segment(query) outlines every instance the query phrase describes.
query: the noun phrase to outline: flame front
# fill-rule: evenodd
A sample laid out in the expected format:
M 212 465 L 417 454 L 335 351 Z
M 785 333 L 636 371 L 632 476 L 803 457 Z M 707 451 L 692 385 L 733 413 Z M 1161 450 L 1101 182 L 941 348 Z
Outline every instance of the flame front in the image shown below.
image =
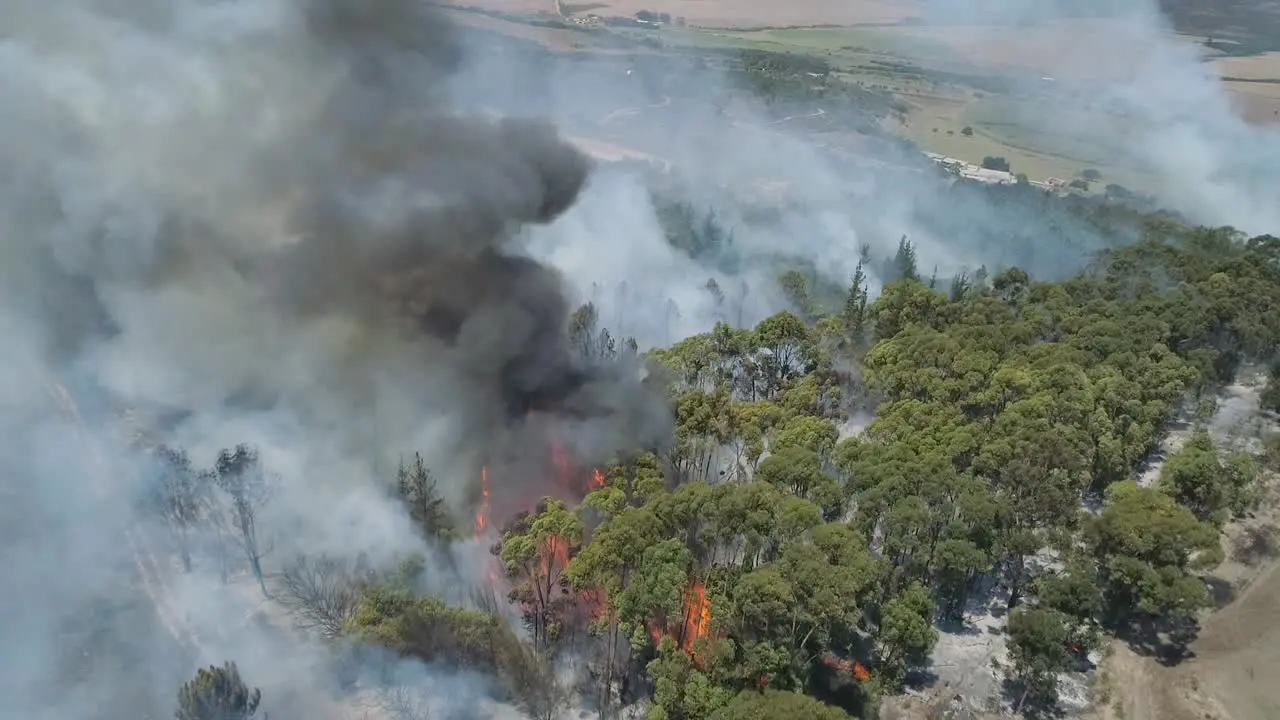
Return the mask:
M 474 529 L 474 538 L 478 540 L 488 526 L 488 519 L 490 508 L 490 496 L 487 466 L 482 466 L 481 471 L 481 505 L 475 516 Z
M 694 579 L 682 596 L 682 622 L 677 636 L 681 649 L 696 660 L 701 660 L 693 651 L 694 643 L 701 638 L 708 637 L 710 629 L 710 604 L 706 594 L 705 586 Z M 657 646 L 665 634 L 671 634 L 671 628 L 665 628 L 657 622 L 649 622 L 648 629 L 655 646 Z
M 595 490 L 604 487 L 605 483 L 605 479 L 599 468 L 593 468 L 590 484 L 590 489 Z
M 684 619 L 684 626 L 681 633 L 682 647 L 687 653 L 691 653 L 693 644 L 698 639 L 706 636 L 709 627 L 710 615 L 709 603 L 706 597 L 705 587 L 696 580 L 686 592 L 683 599 Z

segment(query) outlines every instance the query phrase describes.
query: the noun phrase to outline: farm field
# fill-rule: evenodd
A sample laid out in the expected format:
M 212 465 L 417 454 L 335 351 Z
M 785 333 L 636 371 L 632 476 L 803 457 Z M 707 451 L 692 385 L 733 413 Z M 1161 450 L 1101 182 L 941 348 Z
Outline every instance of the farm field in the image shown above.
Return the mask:
M 514 38 L 535 42 L 551 50 L 566 51 L 578 49 L 590 43 L 584 32 L 568 29 L 542 26 L 494 16 L 477 12 L 455 10 L 447 13 L 450 18 L 460 26 L 497 33 Z
M 1214 67 L 1224 79 L 1224 86 L 1230 95 L 1239 113 L 1249 122 L 1259 124 L 1280 122 L 1280 53 L 1272 52 L 1246 57 L 1224 57 L 1213 60 Z
M 1044 116 L 1043 98 L 1032 95 L 1013 96 L 1001 88 L 1009 82 L 1039 82 L 1043 76 L 1079 88 L 1119 67 L 1130 67 L 1145 51 L 1098 20 L 1065 20 L 1052 25 L 1028 27 L 932 26 L 905 22 L 919 14 L 914 2 L 891 0 L 820 0 L 791 4 L 746 0 L 614 0 L 567 2 L 553 0 L 454 0 L 454 4 L 481 12 L 455 13 L 467 24 L 536 41 L 554 51 L 619 52 L 607 47 L 609 37 L 630 40 L 625 44 L 651 52 L 737 49 L 813 56 L 827 62 L 846 81 L 898 96 L 910 106 L 906 115 L 886 121 L 887 129 L 916 141 L 923 149 L 978 164 L 987 155 L 1001 156 L 1032 180 L 1071 179 L 1087 168 L 1102 172 L 1104 180 L 1137 189 L 1153 186 L 1140 168 L 1116 166 L 1117 152 L 1098 141 L 1096 132 L 1071 132 L 1071 126 L 1047 128 L 1033 119 Z M 1207 58 L 1219 74 L 1232 78 L 1223 85 L 1238 113 L 1252 123 L 1280 122 L 1280 52 L 1254 56 Z M 600 16 L 632 16 L 641 10 L 672 15 L 673 24 L 659 29 L 604 28 L 592 32 L 545 26 L 566 19 Z M 1208 54 L 1203 37 L 1187 33 L 1175 37 Z M 1117 143 L 1126 136 L 1122 129 L 1110 134 Z M 518 21 L 522 15 L 531 19 L 527 26 Z
M 834 25 L 882 25 L 898 23 L 917 16 L 916 3 L 912 0 L 808 0 L 804 2 L 786 3 L 769 0 L 585 0 L 563 2 L 559 10 L 555 0 L 456 0 L 450 4 L 475 6 L 488 10 L 513 13 L 558 12 L 568 15 L 632 16 L 642 10 L 684 18 L 688 25 L 721 28 L 748 28 Z

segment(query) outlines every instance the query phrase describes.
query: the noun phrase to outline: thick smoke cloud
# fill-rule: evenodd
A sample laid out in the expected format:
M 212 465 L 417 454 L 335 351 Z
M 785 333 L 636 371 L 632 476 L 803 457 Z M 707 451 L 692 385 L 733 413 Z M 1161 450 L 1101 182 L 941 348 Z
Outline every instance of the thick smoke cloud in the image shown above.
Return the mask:
M 7 271 L 29 279 L 8 285 L 13 313 L 52 331 L 45 344 L 90 379 L 135 402 L 148 400 L 200 411 L 232 397 L 254 407 L 362 405 L 380 373 L 401 373 L 417 362 L 437 394 L 477 429 L 490 429 L 532 408 L 568 404 L 589 415 L 595 402 L 579 393 L 587 380 L 562 339 L 570 308 L 558 274 L 513 249 L 520 225 L 550 223 L 576 201 L 591 168 L 589 160 L 543 123 L 450 115 L 443 87 L 462 52 L 445 21 L 416 3 L 262 2 L 114 3 L 96 11 L 65 4 L 57 26 L 20 4 L 3 18 L 15 39 L 7 43 L 9 177 Z M 45 290 L 60 281 L 66 292 Z
M 551 223 L 578 200 L 593 164 L 544 122 L 459 116 L 450 110 L 447 86 L 463 52 L 453 29 L 423 3 L 398 0 L 85 1 L 48 4 L 16 1 L 0 8 L 0 229 L 0 317 L 9 361 L 0 375 L 1 534 L 0 567 L 8 595 L 0 614 L 0 719 L 168 715 L 178 683 L 199 664 L 233 659 L 273 699 L 313 717 L 338 717 L 325 703 L 326 653 L 284 631 L 290 621 L 200 564 L 187 576 L 170 569 L 170 553 L 136 507 L 147 479 L 125 443 L 137 427 L 187 449 L 198 466 L 209 466 L 217 449 L 252 441 L 281 482 L 260 521 L 271 534 L 272 563 L 298 552 L 368 553 L 376 564 L 420 547 L 406 516 L 387 496 L 397 458 L 421 449 L 455 509 L 468 509 L 480 459 L 491 453 L 535 467 L 549 431 L 581 427 L 573 449 L 596 462 L 623 445 L 664 436 L 667 412 L 626 366 L 593 367 L 573 354 L 564 336 L 572 306 L 560 274 L 523 252 L 524 226 Z M 495 474 L 495 493 L 506 487 L 523 502 L 552 489 L 548 478 L 534 472 Z M 485 690 L 483 679 L 433 672 L 457 704 Z M 423 667 L 398 670 L 427 681 Z

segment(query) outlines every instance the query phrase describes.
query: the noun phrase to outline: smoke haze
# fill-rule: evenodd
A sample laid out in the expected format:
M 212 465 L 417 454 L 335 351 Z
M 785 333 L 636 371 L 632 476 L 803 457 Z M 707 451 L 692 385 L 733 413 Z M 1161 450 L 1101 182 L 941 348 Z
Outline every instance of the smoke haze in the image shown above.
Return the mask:
M 604 325 L 649 345 L 667 343 L 724 319 L 753 323 L 786 305 L 773 280 L 779 253 L 806 259 L 835 282 L 847 282 L 864 241 L 881 257 L 905 233 L 940 271 L 1015 262 L 1042 274 L 1068 273 L 1111 239 L 1064 218 L 1052 244 L 1013 248 L 990 239 L 1047 224 L 1037 215 L 950 193 L 919 158 L 877 151 L 909 168 L 848 167 L 830 146 L 771 127 L 757 107 L 685 102 L 688 95 L 718 96 L 731 84 L 715 71 L 690 68 L 673 89 L 640 72 L 626 85 L 631 60 L 552 60 L 534 69 L 471 51 L 441 17 L 415 2 L 128 0 L 0 3 L 0 325 L 8 351 L 0 379 L 0 534 L 5 595 L 0 619 L 0 720 L 168 716 L 177 686 L 199 665 L 233 658 L 268 699 L 314 717 L 339 717 L 321 698 L 331 686 L 325 648 L 255 624 L 256 590 L 223 589 L 213 566 L 175 574 L 135 510 L 144 484 L 116 411 L 125 406 L 207 467 L 219 449 L 253 441 L 282 482 L 264 517 L 278 558 L 300 550 L 389 559 L 421 547 L 407 518 L 384 492 L 399 457 L 420 449 L 442 479 L 442 490 L 455 509 L 469 507 L 479 461 L 496 457 L 501 510 L 516 510 L 551 488 L 515 469 L 556 431 L 586 460 L 661 439 L 669 427 L 665 410 L 627 369 L 584 365 L 562 337 L 576 303 L 596 301 Z M 1276 226 L 1276 137 L 1241 122 L 1191 51 L 1172 41 L 1151 5 L 1139 4 L 1111 13 L 1112 36 L 1083 39 L 1084 47 L 1150 48 L 1123 76 L 1090 77 L 1091 93 L 1129 108 L 1129 126 L 1067 96 L 1038 122 L 1110 138 L 1167 182 L 1166 197 L 1195 219 L 1260 232 Z M 455 112 L 485 105 L 582 129 L 619 108 L 665 108 L 657 129 L 616 131 L 677 164 L 671 183 L 734 230 L 733 264 L 693 260 L 667 244 L 643 174 L 598 168 L 546 123 Z M 464 707 L 487 691 L 485 679 L 405 664 L 406 683 L 449 690 L 426 694 Z M 960 3 L 965 18 L 1032 25 L 1062 19 L 1066 4 Z M 741 189 L 759 181 L 784 185 L 788 196 L 765 223 L 751 220 Z M 80 420 L 50 412 L 60 403 L 50 383 L 67 385 Z M 1096 53 L 1080 50 L 1049 70 L 1067 77 Z M 726 315 L 703 289 L 714 278 L 735 307 Z
M 261 519 L 277 558 L 298 552 L 365 553 L 383 564 L 420 545 L 403 511 L 388 498 L 396 458 L 421 449 L 443 480 L 441 489 L 457 509 L 468 507 L 479 461 L 496 449 L 513 461 L 538 451 L 556 425 L 590 425 L 575 448 L 594 461 L 635 440 L 656 442 L 669 431 L 664 407 L 622 366 L 592 367 L 573 355 L 564 335 L 571 306 L 560 274 L 519 251 L 522 225 L 550 223 L 577 200 L 593 164 L 542 121 L 457 116 L 448 109 L 446 85 L 462 54 L 455 31 L 417 2 L 348 3 L 336 1 L 120 2 L 8 3 L 0 11 L 0 96 L 5 97 L 0 205 L 4 233 L 0 314 L 10 359 L 0 379 L 4 399 L 3 570 L 8 598 L 0 622 L 0 718 L 118 717 L 170 713 L 177 686 L 199 664 L 235 659 L 272 702 L 301 707 L 325 685 L 325 651 L 294 636 L 255 627 L 253 594 L 221 588 L 213 566 L 181 576 L 136 511 L 147 477 L 126 450 L 130 422 L 117 417 L 123 407 L 146 429 L 188 449 L 197 466 L 209 467 L 218 449 L 252 441 L 280 484 Z M 449 673 L 451 691 L 436 698 L 475 707 L 484 682 Z M 539 477 L 499 476 L 524 502 L 550 489 Z

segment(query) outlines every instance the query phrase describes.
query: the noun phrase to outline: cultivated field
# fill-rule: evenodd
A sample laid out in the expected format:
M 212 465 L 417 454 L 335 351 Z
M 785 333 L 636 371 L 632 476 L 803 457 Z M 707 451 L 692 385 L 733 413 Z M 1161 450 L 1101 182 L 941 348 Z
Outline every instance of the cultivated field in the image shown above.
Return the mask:
M 915 3 L 908 0 L 806 0 L 802 2 L 779 2 L 775 0 L 604 0 L 586 5 L 593 8 L 590 12 L 600 15 L 630 16 L 642 10 L 685 18 L 687 24 L 703 27 L 726 28 L 783 27 L 833 25 L 843 26 L 895 24 L 916 16 Z
M 567 0 L 558 8 L 555 0 L 454 0 L 451 4 L 471 6 L 508 13 L 561 12 L 567 15 L 631 16 L 642 10 L 683 18 L 689 25 L 723 28 L 782 27 L 828 25 L 880 25 L 897 23 L 916 16 L 915 2 L 911 0 L 805 0 L 801 2 L 779 2 L 771 0 Z
M 1280 53 L 1272 52 L 1246 57 L 1221 57 L 1214 60 L 1213 64 L 1221 76 L 1249 80 L 1270 80 L 1280 79 Z
M 1272 82 L 1247 82 L 1227 81 L 1224 85 L 1238 113 L 1251 123 L 1256 124 L 1275 123 L 1280 122 L 1280 80 Z
M 1280 53 L 1272 52 L 1248 57 L 1222 57 L 1214 60 L 1215 69 L 1225 79 L 1224 84 L 1240 114 L 1251 123 L 1280 123 Z
M 496 17 L 476 12 L 450 11 L 447 15 L 460 26 L 497 33 L 510 37 L 533 42 L 553 50 L 568 51 L 590 46 L 590 38 L 583 37 L 583 33 L 574 30 L 541 26 L 504 18 Z

